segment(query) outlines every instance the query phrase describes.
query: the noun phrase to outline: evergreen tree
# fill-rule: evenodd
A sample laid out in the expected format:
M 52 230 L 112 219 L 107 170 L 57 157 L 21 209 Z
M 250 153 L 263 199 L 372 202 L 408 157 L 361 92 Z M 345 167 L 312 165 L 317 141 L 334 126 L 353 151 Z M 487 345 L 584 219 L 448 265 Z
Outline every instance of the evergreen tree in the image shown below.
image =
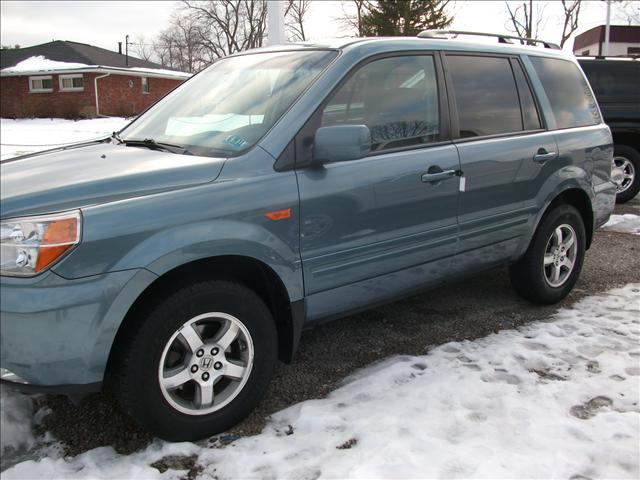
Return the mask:
M 383 0 L 376 2 L 369 2 L 368 7 L 362 16 L 362 33 L 367 36 L 414 36 L 423 30 L 432 29 L 441 29 L 450 25 L 454 19 L 444 10 L 450 0 Z

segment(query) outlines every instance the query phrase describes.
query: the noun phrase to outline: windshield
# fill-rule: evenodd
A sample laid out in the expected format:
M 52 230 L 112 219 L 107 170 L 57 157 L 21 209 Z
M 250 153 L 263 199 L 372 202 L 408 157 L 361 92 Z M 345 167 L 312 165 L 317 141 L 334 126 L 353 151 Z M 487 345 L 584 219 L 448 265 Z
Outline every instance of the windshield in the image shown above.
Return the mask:
M 244 55 L 220 60 L 154 106 L 120 134 L 122 141 L 152 141 L 162 144 L 178 145 L 193 154 L 208 156 L 235 156 L 251 148 L 266 133 L 336 55 L 335 51 L 287 51 Z

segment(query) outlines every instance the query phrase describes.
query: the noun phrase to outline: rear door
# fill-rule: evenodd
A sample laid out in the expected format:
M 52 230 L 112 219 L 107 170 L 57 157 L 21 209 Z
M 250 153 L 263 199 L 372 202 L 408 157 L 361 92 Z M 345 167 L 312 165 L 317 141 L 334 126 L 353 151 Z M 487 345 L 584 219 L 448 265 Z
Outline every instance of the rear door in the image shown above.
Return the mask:
M 460 158 L 463 179 L 459 201 L 458 217 L 460 233 L 459 246 L 454 268 L 466 271 L 485 268 L 513 257 L 529 231 L 531 220 L 537 211 L 535 201 L 541 182 L 555 170 L 553 163 L 557 157 L 557 147 L 553 134 L 544 129 L 528 80 L 517 56 L 459 53 L 447 53 L 445 57 L 448 84 L 452 106 L 455 142 Z
M 369 126 L 372 138 L 372 153 L 360 159 L 297 170 L 301 204 L 301 249 L 309 319 L 331 315 L 390 298 L 446 274 L 456 249 L 458 180 L 454 173 L 459 169 L 458 153 L 449 138 L 446 105 L 438 93 L 444 80 L 438 74 L 438 57 L 430 54 L 399 54 L 371 60 L 353 71 L 296 139 L 299 161 L 310 155 L 315 131 L 318 127 L 353 124 Z M 438 182 L 427 176 L 439 172 L 451 172 Z M 419 267 L 412 274 L 407 271 L 412 267 Z

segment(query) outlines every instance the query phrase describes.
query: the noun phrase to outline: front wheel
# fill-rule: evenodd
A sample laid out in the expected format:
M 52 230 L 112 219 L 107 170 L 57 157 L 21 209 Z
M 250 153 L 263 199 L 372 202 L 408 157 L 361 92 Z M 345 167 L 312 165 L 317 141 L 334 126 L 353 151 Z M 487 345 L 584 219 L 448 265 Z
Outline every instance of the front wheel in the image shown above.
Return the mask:
M 585 228 L 581 215 L 572 205 L 560 205 L 552 210 L 543 218 L 538 227 L 527 251 L 521 259 L 510 267 L 510 276 L 513 287 L 523 297 L 535 303 L 544 304 L 551 304 L 562 300 L 571 290 L 577 281 L 583 264 L 585 249 Z
M 277 359 L 277 337 L 274 322 L 269 310 L 260 297 L 251 290 L 238 283 L 222 280 L 206 281 L 185 287 L 165 299 L 143 319 L 122 348 L 116 388 L 120 402 L 126 412 L 152 433 L 162 438 L 173 441 L 198 440 L 226 430 L 244 418 L 258 403 L 267 387 Z

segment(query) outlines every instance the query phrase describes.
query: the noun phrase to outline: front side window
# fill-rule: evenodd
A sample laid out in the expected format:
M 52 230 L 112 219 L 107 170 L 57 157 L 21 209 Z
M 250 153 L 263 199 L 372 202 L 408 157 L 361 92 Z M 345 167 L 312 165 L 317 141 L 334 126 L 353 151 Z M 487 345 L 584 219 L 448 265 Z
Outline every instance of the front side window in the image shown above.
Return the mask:
M 367 64 L 354 73 L 335 94 L 323 110 L 321 122 L 322 126 L 345 125 L 366 125 L 371 132 L 372 144 L 372 151 L 406 147 L 434 142 L 440 140 L 439 125 L 438 90 L 433 56 L 402 56 L 382 59 Z
M 452 80 L 459 121 L 460 137 L 465 138 L 509 133 L 518 132 L 524 130 L 523 122 L 516 83 L 509 59 L 501 57 L 448 55 L 447 62 Z
M 30 92 L 53 92 L 53 84 L 51 76 L 39 76 L 37 77 L 29 77 L 29 88 Z
M 597 104 L 591 92 L 589 85 L 577 65 L 570 61 L 562 59 L 539 57 L 530 57 L 532 63 L 551 105 L 558 129 L 571 128 L 599 124 L 601 120 Z
M 148 77 L 142 77 L 141 79 L 142 93 L 144 94 L 148 94 L 149 92 L 149 86 Z
M 121 138 L 126 141 L 151 139 L 160 142 L 182 146 L 194 154 L 208 156 L 236 156 L 252 147 L 269 130 L 336 55 L 335 51 L 316 51 L 288 51 L 241 55 L 219 60 L 206 70 L 181 86 L 150 109 L 121 133 Z
M 77 74 L 75 75 L 60 75 L 59 78 L 60 87 L 60 91 L 84 91 L 84 82 L 82 74 Z

